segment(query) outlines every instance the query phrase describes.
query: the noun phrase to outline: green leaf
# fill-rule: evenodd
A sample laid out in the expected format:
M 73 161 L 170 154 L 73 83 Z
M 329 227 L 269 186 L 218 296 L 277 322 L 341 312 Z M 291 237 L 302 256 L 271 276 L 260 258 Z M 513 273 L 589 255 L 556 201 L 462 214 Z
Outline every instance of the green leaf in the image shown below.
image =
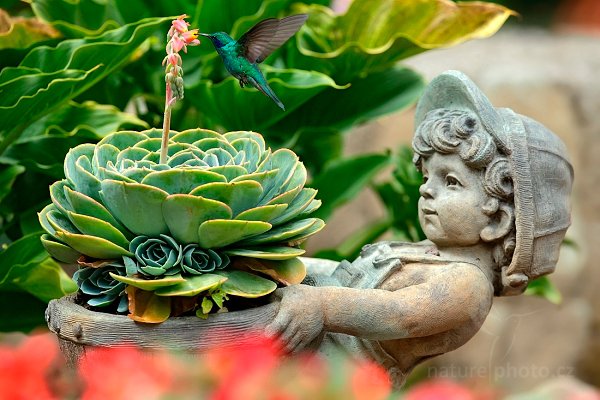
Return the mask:
M 140 183 L 161 189 L 170 194 L 187 194 L 202 185 L 217 182 L 225 182 L 226 178 L 219 174 L 207 170 L 189 169 L 171 169 L 169 170 L 153 172 L 147 175 Z
M 28 293 L 22 292 L 16 292 L 0 290 L 0 304 L 6 305 L 10 304 L 10 306 L 4 306 L 0 307 L 0 332 L 8 332 L 19 331 L 27 333 L 38 327 L 46 327 L 45 314 L 47 303 Z
M 64 242 L 77 251 L 83 254 L 94 258 L 105 259 L 110 259 L 119 258 L 122 256 L 132 256 L 134 255 L 124 248 L 105 239 L 98 237 L 71 233 L 64 231 L 57 231 L 56 236 L 58 239 Z
M 236 79 L 230 77 L 218 83 L 207 80 L 202 80 L 196 85 L 186 89 L 186 96 L 192 104 L 196 105 L 213 124 L 223 127 L 227 130 L 252 130 L 262 132 L 282 118 L 289 112 L 295 109 L 326 88 L 340 88 L 331 78 L 318 72 L 298 70 L 281 70 L 265 67 L 261 67 L 270 86 L 285 105 L 287 111 L 283 112 L 267 97 L 257 90 L 252 88 L 241 89 Z M 244 110 L 244 112 L 237 112 L 233 110 Z
M 25 167 L 18 165 L 14 165 L 12 166 L 2 166 L 2 169 L 0 169 L 0 202 L 9 194 L 14 183 L 17 177 L 25 171 Z
M 185 278 L 185 281 L 172 286 L 160 288 L 155 291 L 156 295 L 161 296 L 183 296 L 190 297 L 218 286 L 224 283 L 227 279 L 227 277 L 223 276 L 220 271 L 219 274 L 204 274 Z
M 332 77 L 339 83 L 352 82 L 356 76 L 363 76 L 371 72 L 386 69 L 400 60 L 430 49 L 455 45 L 471 39 L 482 38 L 493 35 L 514 12 L 502 6 L 490 3 L 476 2 L 452 2 L 444 0 L 427 0 L 415 2 L 387 0 L 354 0 L 345 15 L 337 16 L 328 8 L 315 5 L 301 7 L 300 11 L 310 13 L 311 17 L 307 22 L 307 27 L 298 33 L 297 38 L 299 52 L 302 56 L 294 57 L 298 53 L 290 53 L 289 65 L 296 68 L 307 69 L 311 67 Z
M 352 83 L 348 88 L 341 90 L 327 88 L 286 116 L 273 126 L 269 127 L 269 131 L 282 135 L 292 132 L 302 132 L 302 141 L 311 141 L 319 138 L 323 131 L 332 130 L 343 130 L 376 118 L 404 109 L 416 102 L 425 86 L 423 79 L 419 74 L 407 68 L 400 66 L 393 66 L 382 71 L 372 73 L 366 76 L 353 79 Z
M 390 217 L 395 238 L 399 240 L 410 241 L 417 241 L 424 240 L 425 236 L 420 226 L 418 215 L 418 201 L 420 196 L 419 188 L 422 183 L 422 174 L 417 170 L 412 162 L 413 151 L 407 146 L 402 146 L 395 157 L 395 168 L 389 181 L 374 186 L 374 187 L 382 202 L 387 209 L 387 213 Z
M 287 247 L 283 246 L 279 247 L 273 246 L 260 246 L 262 247 L 251 248 L 229 249 L 223 252 L 231 256 L 237 256 L 269 260 L 286 260 L 301 256 L 305 253 L 305 250 L 292 247 Z
M 100 219 L 101 220 L 106 222 L 116 228 L 128 238 L 132 238 L 131 233 L 116 220 L 104 206 L 90 197 L 73 190 L 66 185 L 63 189 L 65 197 L 67 200 L 70 207 L 77 213 Z M 51 188 L 51 195 L 52 193 L 52 186 Z
M 103 238 L 123 248 L 128 248 L 129 244 L 129 240 L 117 229 L 107 222 L 97 218 L 72 212 L 68 212 L 67 214 L 72 223 L 76 226 L 79 231 L 86 235 Z
M 273 261 L 240 257 L 234 261 L 234 267 L 243 268 L 249 268 L 252 270 L 268 276 L 287 286 L 294 284 L 298 284 L 302 282 L 306 276 L 306 267 L 298 258 L 294 258 L 286 260 Z
M 389 154 L 366 154 L 333 161 L 325 169 L 320 175 L 316 176 L 311 184 L 312 187 L 318 190 L 319 197 L 323 204 L 319 210 L 314 215 L 326 219 L 330 216 L 334 209 L 355 197 L 370 181 L 376 174 L 389 164 L 391 158 Z
M 199 226 L 206 221 L 216 219 L 227 219 L 231 218 L 232 214 L 231 208 L 222 202 L 202 197 L 184 194 L 168 195 L 163 203 L 162 208 L 162 212 L 166 223 L 173 238 L 182 243 L 198 243 L 199 239 L 198 232 Z
M 160 189 L 143 184 L 122 182 L 114 180 L 104 180 L 101 184 L 101 190 L 100 195 L 105 205 L 118 220 L 133 233 L 153 237 L 163 234 L 168 233 L 168 227 L 164 219 L 162 212 L 162 204 L 167 197 L 168 193 Z
M 226 220 L 222 219 L 217 219 L 204 222 L 200 225 L 198 232 L 199 240 L 198 244 L 203 248 L 210 249 L 224 247 L 242 240 L 265 232 L 271 229 L 272 225 L 266 222 L 258 221 Z
M 92 38 L 67 40 L 62 42 L 55 48 L 43 47 L 34 48 L 16 68 L 5 68 L 0 73 L 0 120 L 11 122 L 6 128 L 14 130 L 9 137 L 5 137 L 0 147 L 0 154 L 20 135 L 22 124 L 27 124 L 73 98 L 124 64 L 137 47 L 159 26 L 167 19 L 152 18 L 139 21 L 108 32 L 100 36 Z
M 110 276 L 114 279 L 120 282 L 126 283 L 127 285 L 131 286 L 147 291 L 154 291 L 160 288 L 172 286 L 178 284 L 185 282 L 185 279 L 178 275 L 167 276 L 159 279 L 143 279 L 134 277 L 117 275 L 113 273 L 110 273 Z
M 46 302 L 51 299 L 61 297 L 76 290 L 76 285 L 57 263 L 49 258 L 40 240 L 40 235 L 37 233 L 28 235 L 10 244 L 0 255 L 0 292 L 9 291 L 20 291 L 29 293 L 41 300 Z
M 242 271 L 221 271 L 220 273 L 228 279 L 222 284 L 222 289 L 225 293 L 241 297 L 250 298 L 255 298 L 264 296 L 274 291 L 278 287 L 273 281 Z
M 81 255 L 82 254 L 68 246 L 64 244 L 54 240 L 49 234 L 43 234 L 40 239 L 43 245 L 46 250 L 52 257 L 60 262 L 71 264 L 75 264 Z
M 297 221 L 280 226 L 260 235 L 248 239 L 241 243 L 242 244 L 255 245 L 269 243 L 278 243 L 290 241 L 291 238 L 302 237 L 305 233 L 310 232 L 311 234 L 317 232 L 312 227 L 316 225 L 319 229 L 317 231 L 323 228 L 324 224 L 322 220 L 315 218 L 310 218 Z
M 273 204 L 271 205 L 261 206 L 249 209 L 238 214 L 234 219 L 241 220 L 256 220 L 260 221 L 269 222 L 274 219 L 280 216 L 287 209 L 288 205 L 286 204 Z
M 132 114 L 124 112 L 111 105 L 105 105 L 90 101 L 86 101 L 81 104 L 71 101 L 62 106 L 56 111 L 37 120 L 27 127 L 23 133 L 20 142 L 27 138 L 42 136 L 52 136 L 65 137 L 79 135 L 84 137 L 100 139 L 114 132 L 126 129 L 147 129 L 149 125 Z
M 156 293 L 146 291 L 130 286 L 126 288 L 129 301 L 129 312 L 128 317 L 137 322 L 150 323 L 160 323 L 165 321 L 169 318 L 171 311 L 171 299 L 168 297 L 161 297 L 154 294 Z
M 202 313 L 205 314 L 207 314 L 212 310 L 213 306 L 213 302 L 208 297 L 204 297 L 201 304 Z
M 225 204 L 231 208 L 233 216 L 237 216 L 241 212 L 256 206 L 264 190 L 259 183 L 253 180 L 246 180 L 244 181 L 207 183 L 192 190 L 190 194 L 195 196 L 199 196 L 218 201 Z
M 375 242 L 379 238 L 391 227 L 391 222 L 386 219 L 373 222 L 347 237 L 344 241 L 335 248 L 331 249 L 322 249 L 314 253 L 314 258 L 324 258 L 338 261 L 347 260 L 354 260 L 359 256 L 362 248 L 367 244 Z
M 547 276 L 542 276 L 530 282 L 525 292 L 523 292 L 527 295 L 537 296 L 542 297 L 555 304 L 558 304 L 562 303 L 562 295 L 553 283 L 551 282 Z
M 16 49 L 26 49 L 38 42 L 46 41 L 46 40 L 58 37 L 59 33 L 46 23 L 37 19 L 18 17 L 11 18 L 9 14 L 1 8 L 0 11 L 0 49 L 5 49 L 9 48 Z
M 44 20 L 52 22 L 54 27 L 60 31 L 66 36 L 71 38 L 76 37 L 95 36 L 108 30 L 117 28 L 125 22 L 119 12 L 119 8 L 109 2 L 101 2 L 90 0 L 69 1 L 59 0 L 37 0 L 32 3 L 32 8 L 36 15 Z M 144 16 L 148 16 L 145 8 L 139 8 L 140 18 Z

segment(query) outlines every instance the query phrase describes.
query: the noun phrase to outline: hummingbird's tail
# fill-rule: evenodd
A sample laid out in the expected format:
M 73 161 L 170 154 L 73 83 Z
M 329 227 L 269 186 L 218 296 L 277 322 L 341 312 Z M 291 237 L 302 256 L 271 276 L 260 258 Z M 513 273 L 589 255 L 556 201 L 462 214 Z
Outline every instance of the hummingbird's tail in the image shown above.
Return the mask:
M 266 81 L 267 80 L 263 80 L 263 82 L 257 82 L 253 77 L 249 77 L 249 80 L 252 85 L 264 94 L 273 100 L 281 109 L 285 111 L 285 107 L 281 101 L 279 99 L 274 92 L 269 86 Z

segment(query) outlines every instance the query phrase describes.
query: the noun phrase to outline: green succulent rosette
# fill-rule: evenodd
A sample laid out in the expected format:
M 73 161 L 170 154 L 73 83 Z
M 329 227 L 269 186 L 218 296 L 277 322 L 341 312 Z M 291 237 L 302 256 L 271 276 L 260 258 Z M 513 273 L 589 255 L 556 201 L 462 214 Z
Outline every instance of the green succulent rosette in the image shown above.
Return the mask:
M 308 216 L 320 206 L 314 189 L 306 188 L 307 171 L 296 155 L 289 149 L 270 150 L 259 133 L 239 131 L 222 134 L 202 128 L 170 133 L 167 162 L 160 164 L 161 130 L 153 129 L 141 132 L 125 131 L 108 135 L 96 144 L 84 144 L 71 149 L 65 158 L 64 169 L 66 178 L 50 186 L 51 203 L 39 213 L 40 222 L 46 233 L 41 240 L 49 253 L 60 262 L 73 263 L 82 257 L 86 260 L 121 260 L 129 268 L 111 271 L 110 276 L 128 285 L 166 295 L 170 293 L 197 293 L 197 289 L 232 288 L 229 294 L 251 297 L 268 294 L 277 287 L 274 282 L 295 283 L 305 275 L 304 265 L 296 258 L 304 253 L 297 245 L 324 227 L 323 221 Z M 206 288 L 207 278 L 216 274 L 218 284 Z M 235 274 L 233 279 L 230 269 L 243 269 Z
M 87 304 L 97 307 L 104 307 L 118 301 L 117 312 L 125 312 L 128 308 L 128 300 L 125 291 L 126 284 L 118 281 L 111 276 L 111 274 L 122 275 L 126 275 L 126 269 L 124 263 L 119 260 L 115 260 L 96 267 L 83 267 L 76 271 L 73 278 L 82 292 L 89 297 Z

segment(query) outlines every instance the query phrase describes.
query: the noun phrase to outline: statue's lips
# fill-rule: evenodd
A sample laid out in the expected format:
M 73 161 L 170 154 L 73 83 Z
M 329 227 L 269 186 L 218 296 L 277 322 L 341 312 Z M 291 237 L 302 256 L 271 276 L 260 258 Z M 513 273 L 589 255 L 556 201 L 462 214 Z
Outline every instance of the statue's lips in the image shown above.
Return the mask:
M 422 208 L 421 206 L 421 211 L 422 211 L 424 215 L 436 215 L 437 213 L 434 209 L 427 206 L 423 206 Z

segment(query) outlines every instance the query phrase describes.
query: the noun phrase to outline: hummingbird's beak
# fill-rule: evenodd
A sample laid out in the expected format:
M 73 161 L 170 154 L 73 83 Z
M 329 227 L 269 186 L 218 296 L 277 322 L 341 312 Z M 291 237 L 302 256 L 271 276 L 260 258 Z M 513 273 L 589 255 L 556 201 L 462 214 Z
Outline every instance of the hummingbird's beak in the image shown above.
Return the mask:
M 213 36 L 211 34 L 199 33 L 200 36 L 202 36 L 210 38 Z

